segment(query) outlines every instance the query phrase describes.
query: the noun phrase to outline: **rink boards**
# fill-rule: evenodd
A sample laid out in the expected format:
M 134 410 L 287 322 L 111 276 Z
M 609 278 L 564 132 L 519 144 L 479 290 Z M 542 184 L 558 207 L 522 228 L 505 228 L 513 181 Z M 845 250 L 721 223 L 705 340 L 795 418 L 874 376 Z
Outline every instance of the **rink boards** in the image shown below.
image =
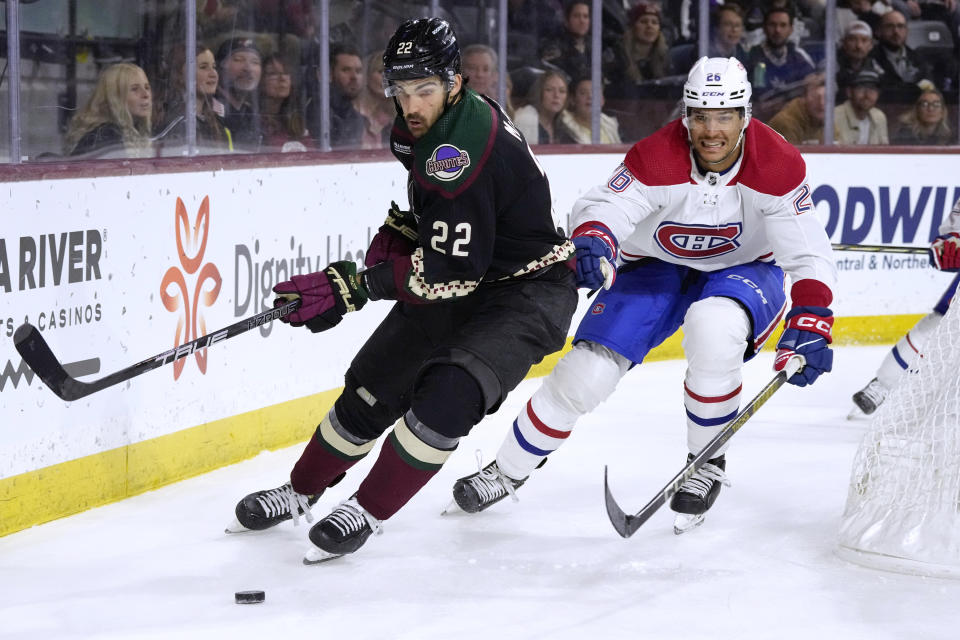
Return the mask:
M 29 371 L 13 348 L 12 333 L 24 319 L 38 326 L 60 360 L 94 380 L 260 311 L 270 303 L 272 285 L 293 273 L 315 270 L 336 259 L 360 261 L 391 200 L 405 202 L 405 174 L 393 161 L 253 168 L 103 177 L 73 177 L 4 183 L 8 203 L 0 238 L 0 521 L 0 535 L 135 494 L 306 439 L 335 398 L 349 360 L 390 306 L 373 303 L 328 333 L 315 335 L 274 323 L 72 404 L 59 400 Z M 926 246 L 960 192 L 956 155 L 807 154 L 811 201 L 835 242 Z M 892 342 L 931 308 L 951 278 L 928 267 L 926 256 L 837 252 L 836 338 L 839 343 Z M 609 178 L 623 157 L 619 154 L 540 155 L 552 186 L 557 222 L 566 228 L 570 204 L 586 189 Z M 677 335 L 650 358 L 682 357 Z M 557 359 L 554 354 L 530 374 L 543 376 Z

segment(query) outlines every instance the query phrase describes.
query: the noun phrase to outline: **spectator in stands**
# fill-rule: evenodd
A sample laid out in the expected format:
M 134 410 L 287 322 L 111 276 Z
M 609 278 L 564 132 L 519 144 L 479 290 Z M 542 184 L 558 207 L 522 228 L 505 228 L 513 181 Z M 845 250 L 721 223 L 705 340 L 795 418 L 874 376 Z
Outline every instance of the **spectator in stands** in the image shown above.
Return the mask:
M 845 1 L 841 0 L 838 2 L 837 19 L 837 24 L 838 30 L 844 34 L 852 21 L 860 21 L 868 24 L 873 32 L 877 32 L 879 30 L 881 14 L 886 12 L 890 8 L 881 2 L 876 4 L 883 6 L 880 12 L 874 10 L 875 0 L 847 0 Z
M 592 144 L 591 116 L 592 98 L 592 82 L 589 76 L 573 81 L 570 86 L 569 106 L 561 115 L 561 121 L 571 133 L 576 143 L 583 144 Z M 599 144 L 622 144 L 619 132 L 619 123 L 615 117 L 600 113 Z M 601 92 L 601 109 L 603 104 Z
M 881 17 L 879 32 L 879 46 L 875 47 L 871 55 L 882 69 L 881 88 L 889 95 L 883 99 L 905 96 L 913 97 L 920 91 L 916 84 L 924 79 L 931 80 L 929 68 L 926 62 L 912 49 L 906 46 L 907 32 L 907 22 L 903 13 L 892 9 Z
M 870 54 L 874 47 L 873 34 L 871 27 L 865 22 L 856 20 L 849 23 L 845 30 L 837 56 L 837 80 L 838 88 L 842 91 L 849 85 L 855 76 L 864 70 L 871 70 L 881 74 L 882 70 L 877 62 Z
M 349 43 L 339 43 L 332 46 L 329 58 L 331 79 L 330 86 L 330 145 L 333 149 L 361 147 L 365 129 L 369 127 L 367 120 L 354 106 L 353 101 L 358 98 L 364 87 L 364 79 L 362 59 L 358 50 Z M 321 135 L 319 98 L 311 100 L 309 113 L 308 127 L 314 137 Z M 318 63 L 317 66 L 317 78 L 321 77 Z
M 306 151 L 309 140 L 299 90 L 294 86 L 291 74 L 287 69 L 285 62 L 279 55 L 271 55 L 264 59 L 262 79 L 259 91 L 259 111 L 261 120 L 260 124 L 264 148 L 274 151 Z
M 365 81 L 364 86 L 359 95 L 353 101 L 354 109 L 362 115 L 366 120 L 360 146 L 365 149 L 386 148 L 389 143 L 389 133 L 396 115 L 396 109 L 393 99 L 385 96 L 382 82 L 383 72 L 383 51 L 375 51 L 367 56 L 365 63 Z
M 573 143 L 575 138 L 561 119 L 568 101 L 568 80 L 561 71 L 548 70 L 538 76 L 531 87 L 528 98 L 528 104 L 517 109 L 514 119 L 515 124 L 529 144 L 542 144 Z
M 668 45 L 661 30 L 661 10 L 658 4 L 642 2 L 633 7 L 628 13 L 627 27 L 622 40 L 623 55 L 626 65 L 622 77 L 611 78 L 615 84 L 620 80 L 634 86 L 646 80 L 664 77 L 669 71 Z
M 100 157 L 148 157 L 151 153 L 151 122 L 153 106 L 151 88 L 144 72 L 140 67 L 127 63 L 120 63 L 109 66 L 101 72 L 92 95 L 84 108 L 72 120 L 68 128 L 65 151 L 69 155 L 96 155 Z
M 563 23 L 561 19 L 563 8 L 560 0 L 508 0 L 507 11 L 507 38 L 508 66 L 512 61 L 511 69 L 520 66 L 538 64 L 539 43 L 557 38 L 563 31 Z
M 917 99 L 913 108 L 902 115 L 899 119 L 898 127 L 892 138 L 893 144 L 902 145 L 947 145 L 956 143 L 947 119 L 947 109 L 942 94 L 931 85 L 926 85 L 921 94 Z
M 769 121 L 768 125 L 782 135 L 789 142 L 794 145 L 807 144 L 821 144 L 823 140 L 823 125 L 825 109 L 825 79 L 823 73 L 813 73 L 804 78 L 804 94 L 790 101 L 777 113 Z
M 216 98 L 219 77 L 213 52 L 205 46 L 197 45 L 196 52 L 196 138 L 198 147 L 205 152 L 220 152 L 232 150 L 229 141 L 229 136 L 223 124 L 224 105 Z M 155 129 L 157 147 L 175 148 L 184 146 L 186 138 L 185 116 L 186 112 L 185 99 L 186 76 L 185 47 L 179 46 L 173 49 L 170 80 L 166 98 L 157 111 L 159 125 Z
M 262 55 L 254 40 L 250 38 L 233 38 L 224 41 L 218 49 L 217 57 L 219 76 L 219 87 L 217 96 L 224 107 L 223 123 L 230 131 L 234 148 L 250 151 L 259 150 L 261 139 L 257 95 L 262 73 Z
M 834 115 L 836 140 L 838 144 L 857 145 L 867 144 L 876 145 L 889 144 L 887 121 L 885 114 L 875 106 L 879 96 L 879 74 L 873 70 L 865 69 L 858 73 L 845 90 L 847 98 L 845 102 L 835 107 Z
M 590 3 L 584 0 L 568 0 L 564 7 L 564 30 L 558 37 L 547 39 L 541 48 L 541 57 L 542 61 L 560 68 L 570 77 L 589 75 L 591 67 L 590 26 Z
M 469 87 L 478 92 L 499 101 L 498 88 L 498 58 L 496 53 L 491 47 L 481 44 L 473 44 L 465 47 L 462 51 L 462 72 L 464 77 L 469 80 Z
M 736 58 L 746 65 L 749 56 L 743 46 L 744 24 L 744 12 L 741 6 L 732 2 L 721 5 L 715 9 L 713 16 L 713 34 L 708 55 L 710 57 L 732 57 Z
M 792 8 L 775 7 L 766 11 L 764 15 L 763 29 L 765 36 L 764 42 L 751 49 L 748 56 L 747 67 L 750 74 L 754 91 L 769 89 L 780 89 L 801 81 L 805 76 L 814 71 L 815 66 L 809 55 L 801 48 L 788 40 L 793 32 L 794 12 Z

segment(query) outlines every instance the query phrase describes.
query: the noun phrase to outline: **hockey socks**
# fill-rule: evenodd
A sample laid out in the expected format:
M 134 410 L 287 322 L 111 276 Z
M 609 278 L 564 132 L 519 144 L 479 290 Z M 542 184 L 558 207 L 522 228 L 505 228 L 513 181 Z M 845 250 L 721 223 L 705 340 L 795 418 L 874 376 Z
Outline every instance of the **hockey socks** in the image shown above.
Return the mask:
M 548 455 L 554 451 L 569 437 L 575 420 L 555 415 L 552 424 L 562 423 L 560 428 L 553 428 L 542 419 L 534 407 L 534 401 L 539 394 L 535 394 L 514 421 L 511 430 L 497 454 L 496 460 L 500 471 L 513 480 L 520 481 L 526 478 L 543 460 Z M 551 413 L 548 406 L 546 414 Z
M 335 410 L 331 409 L 321 422 L 307 446 L 291 472 L 291 485 L 297 493 L 308 495 L 318 494 L 328 487 L 337 476 L 343 473 L 366 455 L 374 446 L 376 440 L 364 441 L 346 431 L 337 418 Z
M 411 410 L 397 423 L 385 442 L 374 465 L 360 486 L 356 496 L 358 503 L 378 520 L 384 520 L 392 516 L 404 505 L 437 473 L 458 444 L 460 438 L 450 438 L 431 429 L 418 420 Z

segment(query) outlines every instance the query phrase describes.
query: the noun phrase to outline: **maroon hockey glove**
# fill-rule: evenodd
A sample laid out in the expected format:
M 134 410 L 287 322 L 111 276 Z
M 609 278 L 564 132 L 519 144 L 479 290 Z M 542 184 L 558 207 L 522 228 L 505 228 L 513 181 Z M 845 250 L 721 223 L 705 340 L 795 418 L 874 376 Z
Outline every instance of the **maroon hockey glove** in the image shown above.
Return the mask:
M 356 264 L 351 261 L 339 261 L 331 264 L 325 270 L 304 275 L 293 276 L 291 280 L 278 283 L 272 290 L 279 295 L 274 301 L 275 307 L 298 297 L 303 301 L 300 308 L 281 321 L 288 322 L 293 326 L 305 326 L 313 332 L 319 332 L 331 328 L 340 322 L 344 314 L 362 308 L 368 299 L 368 295 L 357 274 Z
M 814 382 L 821 374 L 832 370 L 833 354 L 828 345 L 833 341 L 831 333 L 834 319 L 830 308 L 810 306 L 801 306 L 792 308 L 786 317 L 784 331 L 778 344 L 774 367 L 774 371 L 781 371 L 796 353 L 805 357 L 805 367 L 788 379 L 789 383 L 799 386 L 805 386 Z
M 372 240 L 365 256 L 364 264 L 368 267 L 400 257 L 411 255 L 417 246 L 418 234 L 416 220 L 412 212 L 399 210 L 398 204 L 391 202 L 391 207 L 388 211 L 386 220 Z
M 960 271 L 960 234 L 954 232 L 939 236 L 935 239 L 930 248 L 930 256 L 931 264 L 936 268 L 942 271 L 953 272 Z

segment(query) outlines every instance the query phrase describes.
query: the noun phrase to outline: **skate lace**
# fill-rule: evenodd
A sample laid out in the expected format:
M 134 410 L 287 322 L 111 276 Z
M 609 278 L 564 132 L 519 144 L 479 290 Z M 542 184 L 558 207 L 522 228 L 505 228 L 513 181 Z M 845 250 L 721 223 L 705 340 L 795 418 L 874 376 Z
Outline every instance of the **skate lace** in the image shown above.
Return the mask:
M 477 475 L 469 480 L 470 483 L 477 492 L 482 502 L 486 503 L 499 498 L 506 494 L 515 502 L 519 501 L 512 481 L 500 471 L 495 461 L 484 468 L 482 462 L 482 454 L 478 449 L 475 454 L 479 471 Z
M 326 519 L 330 523 L 335 526 L 342 535 L 346 537 L 363 529 L 368 524 L 376 535 L 382 533 L 382 522 L 371 515 L 352 499 L 340 504 Z
M 725 486 L 731 486 L 730 482 L 722 469 L 715 465 L 710 463 L 706 463 L 689 479 L 681 485 L 679 491 L 695 495 L 701 498 L 706 496 L 715 481 L 719 482 Z
M 861 390 L 861 393 L 872 401 L 876 405 L 881 404 L 887 395 L 886 387 L 876 379 L 872 379 L 865 388 Z
M 264 511 L 266 517 L 270 518 L 287 513 L 292 515 L 294 525 L 298 525 L 301 511 L 309 524 L 314 518 L 310 511 L 310 505 L 307 496 L 295 492 L 289 482 L 280 487 L 263 492 L 256 500 Z

